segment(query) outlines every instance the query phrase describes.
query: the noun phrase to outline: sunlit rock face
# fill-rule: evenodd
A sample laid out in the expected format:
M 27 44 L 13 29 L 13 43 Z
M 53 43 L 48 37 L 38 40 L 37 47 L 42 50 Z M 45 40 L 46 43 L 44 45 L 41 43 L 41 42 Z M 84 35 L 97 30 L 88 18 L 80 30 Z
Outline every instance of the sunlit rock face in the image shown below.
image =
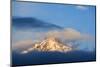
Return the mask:
M 53 37 L 49 37 L 45 39 L 41 42 L 38 42 L 33 45 L 34 46 L 22 52 L 24 54 L 34 50 L 39 51 L 52 51 L 50 52 L 54 51 L 63 52 L 67 52 L 72 50 L 73 49 L 66 44 L 64 44 L 57 39 Z

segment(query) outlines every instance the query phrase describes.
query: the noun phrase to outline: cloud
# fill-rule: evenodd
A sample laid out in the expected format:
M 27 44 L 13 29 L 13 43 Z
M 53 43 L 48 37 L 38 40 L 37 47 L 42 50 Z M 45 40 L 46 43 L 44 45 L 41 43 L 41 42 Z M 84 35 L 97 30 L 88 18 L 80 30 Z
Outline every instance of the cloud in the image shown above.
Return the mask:
M 83 34 L 76 30 L 71 28 L 66 28 L 68 29 L 65 29 L 61 31 L 55 31 L 57 30 L 47 32 L 46 35 L 48 37 L 52 37 L 63 38 L 67 40 L 92 40 L 93 38 L 93 37 L 87 34 Z
M 52 37 L 53 37 L 66 40 L 67 42 L 67 40 L 70 41 L 74 41 L 72 40 L 77 41 L 93 41 L 95 38 L 92 36 L 88 34 L 85 34 L 81 33 L 78 31 L 74 29 L 70 28 L 65 28 L 67 29 L 58 30 L 54 30 L 46 32 L 38 32 L 40 33 L 37 32 L 32 35 L 36 35 L 34 36 L 38 38 L 35 40 L 36 39 L 32 40 L 22 40 L 18 41 L 12 45 L 12 47 L 14 50 L 21 51 L 26 49 L 32 47 L 32 46 L 34 43 L 35 42 L 39 42 L 45 39 L 45 38 Z M 21 33 L 21 32 L 20 31 L 20 33 Z
M 31 40 L 23 40 L 19 41 L 13 44 L 12 46 L 12 50 L 19 53 L 33 46 L 34 44 L 35 43 Z
M 88 8 L 85 6 L 76 6 L 76 8 L 82 10 L 86 10 Z

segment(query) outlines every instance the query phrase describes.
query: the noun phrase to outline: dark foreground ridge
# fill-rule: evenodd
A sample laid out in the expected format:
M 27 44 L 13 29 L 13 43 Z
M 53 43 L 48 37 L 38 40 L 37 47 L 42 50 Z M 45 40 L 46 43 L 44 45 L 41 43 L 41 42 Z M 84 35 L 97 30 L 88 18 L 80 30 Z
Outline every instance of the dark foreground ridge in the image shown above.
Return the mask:
M 95 51 L 91 52 L 81 51 L 73 51 L 65 53 L 57 52 L 34 52 L 36 51 L 26 54 L 19 54 L 15 52 L 12 53 L 12 64 L 13 66 L 17 66 L 32 65 L 37 65 L 50 64 L 65 63 L 80 62 L 97 61 L 96 60 L 96 56 Z

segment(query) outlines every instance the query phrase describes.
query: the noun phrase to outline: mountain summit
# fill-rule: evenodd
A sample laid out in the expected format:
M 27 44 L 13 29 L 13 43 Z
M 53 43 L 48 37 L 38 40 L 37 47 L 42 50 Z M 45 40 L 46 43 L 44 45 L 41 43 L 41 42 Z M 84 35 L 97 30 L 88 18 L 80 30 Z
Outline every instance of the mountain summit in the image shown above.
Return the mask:
M 71 46 L 70 48 L 69 46 L 64 44 L 57 39 L 53 37 L 48 37 L 50 38 L 47 38 L 40 42 L 34 43 L 36 44 L 32 45 L 34 46 L 24 51 L 22 51 L 22 54 L 24 54 L 34 50 L 37 51 L 41 51 L 44 52 L 42 51 L 51 52 L 55 51 L 60 52 L 67 52 L 73 50 Z

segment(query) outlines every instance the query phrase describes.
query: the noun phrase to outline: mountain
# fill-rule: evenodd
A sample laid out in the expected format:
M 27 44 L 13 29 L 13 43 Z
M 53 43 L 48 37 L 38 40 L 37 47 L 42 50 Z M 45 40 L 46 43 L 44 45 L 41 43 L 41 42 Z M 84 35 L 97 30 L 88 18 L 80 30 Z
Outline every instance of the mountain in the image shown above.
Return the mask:
M 61 29 L 63 28 L 54 24 L 48 23 L 35 18 L 25 17 L 26 18 L 19 17 L 21 18 L 16 17 L 12 19 L 12 23 L 13 27 L 22 29 L 33 28 L 46 29 Z
M 49 52 L 57 51 L 58 52 L 67 52 L 72 50 L 74 49 L 69 46 L 64 44 L 57 39 L 53 37 L 49 37 L 43 40 L 44 41 L 38 42 L 33 44 L 33 47 L 30 48 L 24 51 L 22 51 L 22 55 L 23 54 L 36 50 L 36 51 Z

